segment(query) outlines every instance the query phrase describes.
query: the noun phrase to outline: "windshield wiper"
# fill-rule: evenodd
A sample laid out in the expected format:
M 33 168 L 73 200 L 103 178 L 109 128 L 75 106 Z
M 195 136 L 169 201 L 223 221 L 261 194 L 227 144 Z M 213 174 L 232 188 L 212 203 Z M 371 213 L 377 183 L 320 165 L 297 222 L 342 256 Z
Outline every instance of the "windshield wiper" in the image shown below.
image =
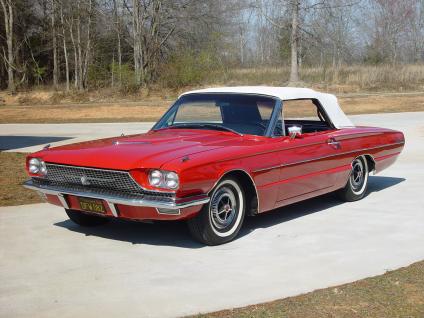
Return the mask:
M 244 135 L 230 128 L 223 126 L 215 124 L 205 123 L 182 123 L 180 124 L 175 124 L 167 127 L 165 127 L 169 129 L 188 128 L 211 128 L 219 130 L 223 130 L 226 131 L 231 132 L 240 136 L 242 136 Z

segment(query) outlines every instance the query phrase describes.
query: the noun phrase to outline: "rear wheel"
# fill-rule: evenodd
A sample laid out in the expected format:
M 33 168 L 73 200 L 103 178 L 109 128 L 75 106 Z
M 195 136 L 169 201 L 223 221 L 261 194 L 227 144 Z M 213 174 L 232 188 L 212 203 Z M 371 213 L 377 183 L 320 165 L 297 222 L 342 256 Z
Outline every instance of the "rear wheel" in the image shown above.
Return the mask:
M 86 214 L 76 210 L 65 209 L 66 212 L 69 218 L 75 223 L 82 226 L 95 226 L 104 224 L 110 221 L 109 220 L 108 218 L 99 216 Z
M 188 221 L 188 226 L 191 233 L 194 238 L 202 243 L 209 245 L 219 245 L 230 241 L 236 237 L 242 225 L 245 214 L 245 194 L 237 179 L 233 178 L 225 178 L 218 184 L 212 192 L 210 202 L 204 206 L 200 212 L 193 218 Z
M 369 173 L 367 161 L 363 156 L 356 158 L 352 163 L 352 167 L 350 175 L 347 183 L 345 187 L 337 191 L 337 193 L 340 198 L 345 201 L 356 201 L 362 199 L 366 193 L 368 177 Z

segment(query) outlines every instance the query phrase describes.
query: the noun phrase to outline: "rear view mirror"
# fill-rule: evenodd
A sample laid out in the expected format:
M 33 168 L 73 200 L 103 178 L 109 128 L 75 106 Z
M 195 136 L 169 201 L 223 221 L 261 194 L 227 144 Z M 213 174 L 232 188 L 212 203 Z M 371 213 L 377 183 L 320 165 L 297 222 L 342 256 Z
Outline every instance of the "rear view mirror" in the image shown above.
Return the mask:
M 300 126 L 292 126 L 288 127 L 288 132 L 291 139 L 295 139 L 296 137 L 300 137 L 302 133 L 302 127 Z

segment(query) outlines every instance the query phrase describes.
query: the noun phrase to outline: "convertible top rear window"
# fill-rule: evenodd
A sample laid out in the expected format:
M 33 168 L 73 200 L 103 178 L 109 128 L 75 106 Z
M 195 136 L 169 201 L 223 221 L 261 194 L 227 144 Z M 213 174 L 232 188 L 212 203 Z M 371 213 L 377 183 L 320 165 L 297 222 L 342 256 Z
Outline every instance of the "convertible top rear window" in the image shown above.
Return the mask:
M 182 96 L 176 103 L 162 118 L 153 129 L 178 128 L 201 129 L 213 129 L 213 128 L 233 131 L 242 134 L 247 134 L 263 136 L 267 130 L 276 101 L 274 98 L 259 95 L 237 94 L 191 94 Z

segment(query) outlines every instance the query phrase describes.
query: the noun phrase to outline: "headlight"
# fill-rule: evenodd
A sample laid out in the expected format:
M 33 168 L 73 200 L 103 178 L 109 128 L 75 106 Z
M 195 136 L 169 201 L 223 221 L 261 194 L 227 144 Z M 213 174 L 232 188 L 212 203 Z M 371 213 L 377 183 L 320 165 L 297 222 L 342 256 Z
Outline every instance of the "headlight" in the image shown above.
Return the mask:
M 171 188 L 169 189 L 174 189 L 178 188 L 179 184 L 179 180 L 178 175 L 174 172 L 169 172 L 165 173 L 165 183 L 166 187 Z
M 45 162 L 43 160 L 36 158 L 31 158 L 28 165 L 28 169 L 31 174 L 36 174 L 45 175 L 47 174 L 47 170 Z
M 178 175 L 174 172 L 157 170 L 151 170 L 148 177 L 150 185 L 155 187 L 169 189 L 177 189 L 179 185 L 179 179 Z
M 154 170 L 150 172 L 149 177 L 149 181 L 150 185 L 157 187 L 158 187 L 162 184 L 163 180 L 163 175 L 161 171 L 157 170 Z

